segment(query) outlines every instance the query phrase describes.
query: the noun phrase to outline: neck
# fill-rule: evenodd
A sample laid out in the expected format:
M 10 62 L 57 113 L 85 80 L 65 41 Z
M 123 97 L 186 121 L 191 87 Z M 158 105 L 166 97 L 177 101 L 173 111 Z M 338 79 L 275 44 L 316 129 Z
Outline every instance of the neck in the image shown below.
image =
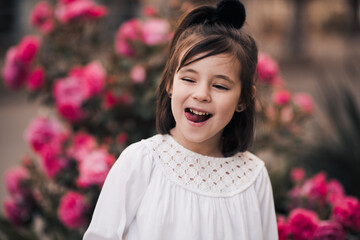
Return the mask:
M 198 153 L 202 155 L 214 157 L 223 157 L 223 155 L 220 148 L 220 142 L 221 134 L 217 134 L 219 135 L 211 138 L 201 142 L 195 142 L 187 140 L 185 136 L 179 132 L 175 128 L 170 131 L 170 133 L 175 140 L 181 145 L 187 149 L 194 152 Z

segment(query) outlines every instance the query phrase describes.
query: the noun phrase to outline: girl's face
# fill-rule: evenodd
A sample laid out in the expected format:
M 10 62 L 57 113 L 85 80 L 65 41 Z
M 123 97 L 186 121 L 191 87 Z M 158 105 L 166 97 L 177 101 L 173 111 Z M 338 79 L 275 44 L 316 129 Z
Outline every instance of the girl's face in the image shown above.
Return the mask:
M 229 55 L 225 54 L 216 55 L 204 58 L 182 68 L 175 74 L 172 87 L 168 92 L 172 93 L 171 104 L 172 111 L 176 124 L 171 133 L 175 140 L 188 149 L 201 154 L 218 157 L 222 156 L 220 146 L 220 139 L 224 128 L 231 120 L 235 111 L 239 104 L 241 89 L 241 83 L 239 79 L 240 67 L 239 62 Z

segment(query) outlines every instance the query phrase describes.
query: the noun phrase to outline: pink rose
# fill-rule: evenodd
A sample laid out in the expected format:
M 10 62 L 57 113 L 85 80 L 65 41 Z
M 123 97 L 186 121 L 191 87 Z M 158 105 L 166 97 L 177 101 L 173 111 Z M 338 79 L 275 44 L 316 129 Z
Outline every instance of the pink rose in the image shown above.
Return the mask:
M 43 86 L 44 82 L 44 71 L 42 67 L 38 67 L 32 71 L 27 78 L 26 83 L 27 87 L 30 91 L 34 91 L 39 89 Z
M 13 199 L 17 202 L 24 202 L 31 194 L 31 189 L 29 185 L 30 176 L 27 170 L 27 169 L 22 166 L 18 166 L 16 167 L 11 169 L 6 172 L 5 177 L 5 186 L 7 190 L 10 194 Z
M 296 93 L 298 94 L 294 94 L 294 103 L 302 112 L 309 113 L 309 114 L 313 112 L 314 108 L 313 100 L 312 100 L 311 96 L 306 93 Z
M 142 10 L 143 14 L 148 17 L 151 17 L 157 14 L 157 12 L 155 8 L 151 6 L 145 6 Z
M 89 98 L 95 95 L 97 95 L 101 93 L 103 89 L 105 84 L 106 74 L 104 69 L 100 63 L 96 61 L 94 61 L 82 68 L 78 67 L 73 69 L 70 73 L 69 76 L 76 76 L 79 78 L 83 85 L 84 91 L 84 96 L 85 98 Z
M 294 183 L 298 183 L 304 180 L 305 174 L 305 173 L 304 169 L 299 167 L 300 168 L 293 168 L 291 171 L 290 176 L 292 180 Z
M 258 70 L 259 80 L 260 82 L 269 84 L 273 84 L 278 74 L 278 66 L 277 64 L 272 58 L 265 54 L 261 54 L 261 52 L 258 57 L 257 72 Z
M 345 195 L 345 191 L 341 183 L 336 180 L 332 180 L 328 182 L 327 187 L 327 202 L 332 205 L 333 205 L 338 201 L 342 199 Z
M 91 135 L 87 133 L 83 132 L 77 132 L 74 136 L 72 142 L 72 144 L 68 150 L 68 154 L 77 161 L 80 162 L 87 158 L 85 157 L 98 146 L 95 138 Z
M 89 208 L 83 196 L 79 193 L 72 191 L 70 191 L 67 193 L 61 198 L 58 210 L 58 216 L 60 220 L 64 225 L 70 229 L 75 229 L 85 225 L 87 222 L 85 215 Z
M 68 159 L 62 155 L 59 149 L 55 146 L 50 145 L 45 147 L 42 151 L 40 159 L 41 165 L 44 171 L 48 177 L 52 179 L 62 170 L 67 167 L 68 163 Z
M 30 22 L 33 26 L 38 28 L 39 30 L 45 34 L 50 33 L 53 29 L 55 24 L 53 16 L 53 11 L 51 7 L 48 3 L 47 1 L 42 1 L 35 5 L 35 6 L 33 10 L 32 11 L 30 18 Z
M 333 210 L 331 218 L 333 219 L 344 226 L 349 228 L 355 231 L 359 231 L 360 229 L 360 204 L 358 200 L 356 198 L 352 197 L 345 197 L 340 200 L 342 201 L 337 201 L 333 207 Z
M 67 4 L 78 1 L 79 0 L 59 0 L 59 2 L 63 4 Z
M 16 89 L 22 86 L 25 81 L 29 71 L 29 69 L 38 51 L 41 42 L 39 38 L 34 36 L 28 35 L 22 39 L 20 43 L 15 47 L 10 48 L 7 52 L 4 66 L 2 70 L 2 75 L 4 79 L 6 85 L 11 88 Z
M 116 52 L 120 55 L 124 56 L 131 57 L 135 56 L 135 50 L 131 48 L 130 42 L 133 41 L 140 40 L 141 23 L 139 20 L 135 19 L 131 19 L 131 20 L 125 22 L 121 25 L 116 34 L 115 45 Z
M 94 19 L 101 18 L 107 14 L 107 8 L 103 6 L 96 5 L 96 3 L 90 0 L 79 0 L 75 1 L 66 1 L 63 3 L 60 2 L 56 8 L 55 13 L 56 17 L 60 22 L 65 24 L 69 22 L 74 19 L 85 18 Z
M 112 107 L 117 104 L 116 98 L 113 92 L 111 91 L 107 91 L 104 96 L 104 100 L 103 98 L 104 103 L 103 103 L 105 108 L 108 109 Z
M 142 22 L 137 19 L 131 19 L 121 25 L 116 35 L 115 46 L 117 53 L 124 56 L 131 57 L 135 56 L 136 53 L 131 44 L 133 42 L 140 42 L 142 37 Z
M 317 202 L 323 205 L 325 202 L 327 193 L 327 189 L 326 174 L 324 173 L 319 173 L 314 176 L 314 177 L 310 179 L 305 182 L 301 189 L 302 195 L 307 197 L 311 202 Z
M 68 131 L 62 127 L 60 123 L 57 120 L 43 117 L 38 117 L 33 119 L 27 128 L 25 132 L 25 138 L 27 142 L 28 142 L 35 152 L 39 153 L 48 145 L 56 145 L 61 148 L 61 144 L 65 141 L 68 136 Z
M 104 100 L 104 106 L 107 110 L 108 109 L 116 105 L 120 105 L 125 104 L 125 105 L 130 104 L 133 100 L 132 98 L 129 94 L 125 93 L 118 96 L 117 96 L 111 91 L 109 91 L 105 93 Z
M 4 68 L 3 66 L 2 72 L 2 76 L 4 80 L 6 86 L 13 89 L 17 89 L 21 87 L 24 83 L 27 77 L 29 71 L 28 67 L 17 58 L 17 47 L 13 47 L 8 50 L 6 54 Z
M 287 240 L 288 238 L 287 239 L 289 232 L 288 225 L 286 221 L 285 217 L 281 216 L 278 216 L 277 219 L 277 226 L 279 238 L 279 240 Z
M 19 226 L 23 226 L 27 223 L 29 223 L 31 218 L 31 214 L 28 208 L 24 207 L 21 205 L 17 205 L 15 201 L 13 199 L 9 198 L 7 198 L 4 202 L 4 211 L 6 218 L 8 218 L 14 225 Z
M 315 232 L 313 238 L 310 239 L 315 240 L 324 240 L 328 239 L 341 240 L 345 240 L 345 232 L 341 225 L 338 224 L 338 223 L 330 221 L 322 221 L 319 226 Z
M 140 83 L 144 82 L 144 81 L 146 77 L 146 72 L 144 67 L 140 65 L 136 65 L 132 67 L 130 71 L 130 76 L 132 80 L 136 83 Z
M 29 35 L 25 37 L 24 37 L 18 45 L 17 47 L 16 56 L 19 60 L 27 66 L 31 66 L 30 65 L 33 61 L 40 47 L 41 41 L 39 37 Z
M 119 133 L 116 138 L 118 143 L 123 144 L 125 144 L 128 138 L 128 135 L 125 133 Z
M 166 20 L 158 18 L 153 18 L 144 22 L 142 26 L 142 41 L 147 45 L 152 46 L 160 44 L 165 43 L 170 40 L 171 36 L 170 31 L 170 25 Z
M 79 163 L 79 176 L 77 180 L 78 185 L 85 188 L 94 185 L 102 186 L 109 171 L 115 160 L 114 156 L 109 154 L 103 149 L 99 149 L 93 151 L 87 155 L 85 159 Z
M 72 122 L 77 122 L 81 120 L 85 117 L 85 113 L 82 109 L 82 105 L 86 98 L 86 93 L 83 86 L 81 79 L 73 77 L 68 77 L 64 79 L 58 79 L 55 83 L 53 89 L 53 95 L 55 99 L 56 108 L 61 115 L 68 120 Z
M 319 223 L 318 217 L 315 212 L 304 209 L 299 208 L 295 208 L 297 209 L 292 210 L 289 216 L 288 221 L 289 230 L 292 235 L 294 240 L 307 240 L 311 239 L 314 235 L 314 234 L 318 227 Z
M 277 90 L 273 95 L 273 99 L 274 103 L 280 106 L 282 106 L 286 105 L 290 102 L 291 98 L 291 95 L 289 91 L 285 90 Z

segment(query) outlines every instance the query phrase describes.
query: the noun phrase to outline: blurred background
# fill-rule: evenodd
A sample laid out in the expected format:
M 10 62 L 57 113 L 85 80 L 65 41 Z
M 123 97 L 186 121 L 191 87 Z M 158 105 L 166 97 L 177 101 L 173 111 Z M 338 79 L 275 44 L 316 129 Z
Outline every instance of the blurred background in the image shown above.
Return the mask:
M 90 7 L 105 7 L 87 12 L 89 16 L 74 15 L 73 19 L 68 19 L 60 12 L 77 0 L 61 1 L 13 0 L 0 2 L 0 66 L 3 70 L 11 57 L 6 57 L 10 48 L 19 44 L 26 35 L 41 36 L 41 48 L 36 61 L 48 72 L 41 87 L 26 87 L 6 82 L 3 72 L 0 85 L 0 178 L 4 180 L 7 171 L 21 163 L 31 169 L 39 154 L 29 138 L 25 139 L 25 133 L 31 121 L 38 116 L 58 116 L 68 130 L 74 133 L 81 131 L 95 136 L 97 143 L 108 147 L 108 152 L 115 156 L 129 143 L 154 134 L 154 129 L 146 130 L 146 125 L 154 123 L 154 113 L 147 114 L 129 111 L 131 107 L 154 110 L 154 96 L 147 92 L 155 90 L 162 68 L 168 39 L 154 43 L 144 42 L 140 43 L 133 36 L 126 39 L 133 41 L 131 47 L 140 51 L 133 54 L 122 50 L 119 45 L 126 31 L 119 30 L 123 24 L 134 18 L 146 21 L 153 18 L 166 20 L 172 30 L 181 14 L 199 3 L 216 3 L 216 1 L 146 0 L 96 0 Z M 289 210 L 289 197 L 287 193 L 294 186 L 306 178 L 295 179 L 291 174 L 293 168 L 302 169 L 308 177 L 321 172 L 326 173 L 326 179 L 337 179 L 344 187 L 343 191 L 352 196 L 360 197 L 360 34 L 359 0 L 242 0 L 248 13 L 245 28 L 257 41 L 266 74 L 276 74 L 277 84 L 263 76 L 259 78 L 259 128 L 253 150 L 267 163 L 273 183 L 278 213 L 286 215 Z M 107 96 L 99 95 L 88 97 L 81 104 L 92 114 L 75 119 L 60 110 L 57 97 L 51 97 L 57 79 L 67 79 L 73 66 L 79 65 L 86 69 L 103 67 L 105 86 L 101 91 Z M 40 28 L 49 15 L 43 14 L 34 21 L 33 10 L 41 2 L 46 2 L 53 8 L 57 21 L 51 31 Z M 296 110 L 295 93 L 306 93 L 311 99 L 311 108 L 305 113 Z M 91 195 L 92 201 L 97 197 L 98 189 L 90 193 L 88 186 L 77 186 L 73 181 L 64 182 L 67 188 Z M 70 227 L 64 223 L 65 227 L 78 232 L 67 235 L 77 239 L 86 225 Z M 4 184 L 0 184 L 0 199 L 3 203 L 9 194 Z M 55 181 L 66 175 L 57 174 L 39 179 Z M 148 27 L 155 32 L 153 28 L 165 28 L 164 25 L 152 23 Z M 63 196 L 65 191 L 59 186 L 56 196 Z M 355 236 L 360 227 L 349 231 Z M 270 106 L 265 99 L 272 99 L 274 105 Z M 116 94 L 110 100 L 109 90 Z M 80 169 L 74 176 L 82 176 Z M 319 213 L 323 218 L 327 218 L 326 213 Z M 134 66 L 143 71 L 135 71 Z M 130 99 L 125 93 L 131 93 Z M 4 207 L 0 211 L 4 215 Z M 41 216 L 47 215 L 42 211 Z

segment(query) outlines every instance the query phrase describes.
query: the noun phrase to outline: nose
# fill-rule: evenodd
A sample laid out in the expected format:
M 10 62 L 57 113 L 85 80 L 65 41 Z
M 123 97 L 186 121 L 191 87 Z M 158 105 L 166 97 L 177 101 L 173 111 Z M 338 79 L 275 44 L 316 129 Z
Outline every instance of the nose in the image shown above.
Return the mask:
M 197 101 L 204 102 L 210 102 L 211 100 L 211 96 L 209 86 L 206 84 L 199 84 L 194 90 L 193 94 L 193 98 L 197 100 Z

